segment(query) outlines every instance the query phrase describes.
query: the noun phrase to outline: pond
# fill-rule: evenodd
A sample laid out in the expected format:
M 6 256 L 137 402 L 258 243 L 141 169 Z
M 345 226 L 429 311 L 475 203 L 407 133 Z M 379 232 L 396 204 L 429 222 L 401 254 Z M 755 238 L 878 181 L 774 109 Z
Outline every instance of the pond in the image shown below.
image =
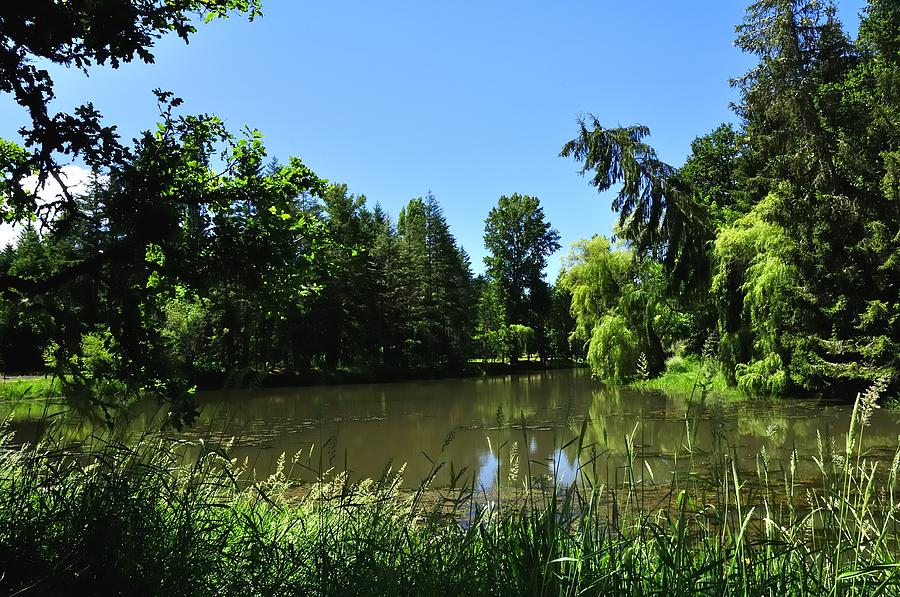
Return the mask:
M 440 463 L 444 463 L 432 485 L 445 486 L 450 483 L 450 470 L 465 472 L 461 478 L 485 490 L 509 481 L 511 450 L 522 474 L 553 475 L 564 481 L 573 479 L 579 466 L 589 467 L 598 483 L 621 483 L 631 451 L 636 458 L 630 472 L 637 480 L 665 483 L 686 467 L 709 461 L 710 454 L 728 452 L 746 472 L 756 473 L 761 452 L 772 462 L 785 463 L 795 448 L 800 457 L 797 476 L 814 476 L 813 456 L 833 443 L 842 447 L 852 411 L 852 403 L 823 400 L 706 400 L 609 386 L 592 380 L 587 370 L 575 369 L 478 378 L 388 384 L 329 386 L 201 393 L 198 397 L 201 415 L 197 425 L 177 436 L 216 443 L 234 435 L 233 457 L 247 458 L 260 476 L 270 474 L 281 454 L 286 453 L 290 477 L 308 481 L 325 471 L 347 471 L 352 479 L 378 478 L 391 466 L 395 472 L 403 464 L 406 486 L 419 484 Z M 877 409 L 864 435 L 864 447 L 874 459 L 891 459 L 898 444 L 900 413 Z M 13 421 L 16 441 L 33 441 L 41 431 L 38 407 Z M 127 434 L 158 427 L 158 413 L 146 404 L 128 414 Z M 70 436 L 90 434 L 92 425 L 73 414 L 64 414 L 55 424 Z M 584 428 L 581 452 L 576 439 Z

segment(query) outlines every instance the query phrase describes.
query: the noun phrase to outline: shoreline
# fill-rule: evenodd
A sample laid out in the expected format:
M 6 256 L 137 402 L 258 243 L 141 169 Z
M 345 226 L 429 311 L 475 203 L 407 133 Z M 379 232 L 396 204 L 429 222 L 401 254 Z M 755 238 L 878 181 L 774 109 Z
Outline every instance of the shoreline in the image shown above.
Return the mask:
M 264 374 L 253 372 L 244 373 L 239 380 L 229 380 L 223 375 L 217 374 L 215 380 L 210 377 L 196 381 L 198 391 L 212 391 L 271 388 L 404 383 L 409 382 L 458 379 L 475 379 L 487 376 L 513 374 L 523 374 L 558 370 L 587 368 L 585 364 L 567 359 L 551 359 L 542 365 L 537 361 L 521 361 L 516 364 L 484 362 L 472 363 L 464 370 L 358 371 L 317 371 L 305 372 L 277 371 Z M 0 401 L 12 401 L 26 399 L 43 399 L 64 398 L 58 378 L 49 374 L 32 374 L 28 375 L 11 375 L 0 379 Z

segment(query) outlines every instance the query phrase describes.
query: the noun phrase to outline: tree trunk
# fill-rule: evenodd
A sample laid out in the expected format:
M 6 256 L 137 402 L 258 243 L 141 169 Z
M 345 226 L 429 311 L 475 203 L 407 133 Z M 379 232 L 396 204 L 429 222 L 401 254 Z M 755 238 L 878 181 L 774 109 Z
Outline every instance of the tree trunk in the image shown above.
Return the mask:
M 651 377 L 657 376 L 664 371 L 665 364 L 665 352 L 660 337 L 656 332 L 653 325 L 653 313 L 655 306 L 655 302 L 648 302 L 645 311 L 645 331 L 647 347 L 647 354 L 648 372 Z

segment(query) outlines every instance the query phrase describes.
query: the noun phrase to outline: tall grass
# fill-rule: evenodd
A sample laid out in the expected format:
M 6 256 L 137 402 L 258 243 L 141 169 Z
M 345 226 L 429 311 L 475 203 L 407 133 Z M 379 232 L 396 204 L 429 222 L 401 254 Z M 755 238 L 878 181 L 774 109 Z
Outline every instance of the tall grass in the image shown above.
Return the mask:
M 52 377 L 32 377 L 30 378 L 22 378 L 0 379 L 0 401 L 17 401 L 35 399 L 57 398 L 63 396 L 63 388 L 58 378 Z
M 648 391 L 656 391 L 680 394 L 691 394 L 696 387 L 698 377 L 703 376 L 708 377 L 707 384 L 709 393 L 720 397 L 732 399 L 745 398 L 749 396 L 740 390 L 729 385 L 723 371 L 715 360 L 704 357 L 686 356 L 688 357 L 672 357 L 667 362 L 667 368 L 659 376 L 648 379 L 639 379 L 632 381 L 629 385 L 636 389 Z
M 560 480 L 546 463 L 521 459 L 518 446 L 529 444 L 524 424 L 520 441 L 493 447 L 500 457 L 495 491 L 479 491 L 468 477 L 436 459 L 432 471 L 414 490 L 403 489 L 403 470 L 386 470 L 380 479 L 351 483 L 345 474 L 324 470 L 315 450 L 281 461 L 273 476 L 256 480 L 248 465 L 228 458 L 228 446 L 203 445 L 188 459 L 181 443 L 148 435 L 129 446 L 109 440 L 92 442 L 84 455 L 48 442 L 14 450 L 5 434 L 0 463 L 0 593 L 28 595 L 638 595 L 863 595 L 900 593 L 896 488 L 900 451 L 888 462 L 869 459 L 860 446 L 880 388 L 876 387 L 858 398 L 851 424 L 841 443 L 821 437 L 814 460 L 820 474 L 816 485 L 801 484 L 795 476 L 799 457 L 794 450 L 783 463 L 762 452 L 754 474 L 742 475 L 735 450 L 721 433 L 718 449 L 703 454 L 694 448 L 695 421 L 685 417 L 684 447 L 672 478 L 655 480 L 643 470 L 642 442 L 636 431 L 626 442 L 627 459 L 614 486 L 594 483 L 607 463 L 604 446 L 585 444 L 587 424 L 563 449 L 576 453 L 580 467 L 576 479 Z M 320 481 L 300 488 L 291 487 L 292 467 L 313 468 Z

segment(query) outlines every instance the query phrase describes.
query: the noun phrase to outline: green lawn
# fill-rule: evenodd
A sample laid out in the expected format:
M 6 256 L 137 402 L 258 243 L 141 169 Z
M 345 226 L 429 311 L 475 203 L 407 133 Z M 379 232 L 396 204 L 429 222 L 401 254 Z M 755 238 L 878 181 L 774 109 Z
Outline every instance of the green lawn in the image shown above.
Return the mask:
M 13 400 L 43 398 L 54 398 L 62 396 L 61 386 L 58 379 L 49 377 L 40 377 L 38 378 L 13 378 L 0 380 L 0 400 Z
M 707 389 L 709 395 L 734 399 L 748 397 L 735 387 L 730 387 L 720 367 L 707 364 L 706 369 L 699 358 L 691 356 L 681 360 L 678 367 L 670 367 L 659 376 L 651 379 L 635 381 L 628 385 L 634 388 L 642 390 L 653 390 L 671 393 L 684 394 L 694 392 L 699 396 L 703 387 Z

